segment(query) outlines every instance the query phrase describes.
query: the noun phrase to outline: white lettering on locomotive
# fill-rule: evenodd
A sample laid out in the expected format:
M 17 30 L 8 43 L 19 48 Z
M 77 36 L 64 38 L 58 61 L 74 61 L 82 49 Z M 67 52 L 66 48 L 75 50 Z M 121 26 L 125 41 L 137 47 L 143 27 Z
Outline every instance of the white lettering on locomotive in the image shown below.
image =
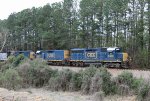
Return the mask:
M 50 58 L 54 58 L 55 56 L 55 54 L 53 53 L 49 53 L 48 56 Z
M 96 52 L 90 52 L 86 53 L 86 56 L 89 58 L 96 58 Z

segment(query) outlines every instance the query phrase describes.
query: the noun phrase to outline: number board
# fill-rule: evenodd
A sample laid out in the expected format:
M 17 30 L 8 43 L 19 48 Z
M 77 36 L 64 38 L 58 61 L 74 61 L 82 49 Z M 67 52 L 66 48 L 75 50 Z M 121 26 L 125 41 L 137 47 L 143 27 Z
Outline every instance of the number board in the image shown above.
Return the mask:
M 114 56 L 111 52 L 108 56 L 108 57 L 113 58 Z
M 96 52 L 87 52 L 86 55 L 87 58 L 97 58 L 97 56 Z
M 55 56 L 55 54 L 53 53 L 49 53 L 48 56 L 50 58 L 54 58 Z

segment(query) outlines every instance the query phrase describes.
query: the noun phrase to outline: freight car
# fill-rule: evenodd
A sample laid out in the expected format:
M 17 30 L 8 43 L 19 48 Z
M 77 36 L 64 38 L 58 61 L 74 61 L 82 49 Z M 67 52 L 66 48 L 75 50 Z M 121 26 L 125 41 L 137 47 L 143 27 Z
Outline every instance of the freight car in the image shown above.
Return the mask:
M 10 53 L 16 57 L 21 54 L 25 57 L 31 59 L 32 61 L 35 57 L 35 53 L 32 51 L 15 51 Z
M 80 67 L 91 65 L 91 64 L 100 67 L 100 66 L 113 67 L 118 67 L 127 68 L 129 67 L 128 54 L 121 51 L 121 48 L 116 47 L 112 48 L 107 48 L 103 47 L 105 48 L 77 48 L 69 50 L 55 50 L 39 51 L 37 52 L 37 56 L 47 61 L 49 64 L 54 65 L 61 65 L 78 66 L 82 66 Z

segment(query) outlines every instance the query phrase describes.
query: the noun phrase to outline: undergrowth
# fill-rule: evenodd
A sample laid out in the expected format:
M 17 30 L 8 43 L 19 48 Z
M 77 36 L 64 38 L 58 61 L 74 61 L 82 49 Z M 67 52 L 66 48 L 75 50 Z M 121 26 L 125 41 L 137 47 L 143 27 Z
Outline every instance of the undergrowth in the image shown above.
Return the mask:
M 137 100 L 140 101 L 149 101 L 150 97 L 150 88 L 149 83 L 144 80 L 141 78 L 135 78 L 132 73 L 128 72 L 124 72 L 119 75 L 116 77 L 112 77 L 112 75 L 108 72 L 106 68 L 97 68 L 93 66 L 87 68 L 78 72 L 75 72 L 68 69 L 60 70 L 56 70 L 49 68 L 51 67 L 46 64 L 46 62 L 40 59 L 36 59 L 32 61 L 26 59 L 20 55 L 19 57 L 9 57 L 8 61 L 5 64 L 1 65 L 0 72 L 0 87 L 4 87 L 10 89 L 15 89 L 31 87 L 47 87 L 49 90 L 54 91 L 79 91 L 83 93 L 84 94 L 92 94 L 96 93 L 100 97 L 99 93 L 97 92 L 103 92 L 102 94 L 106 96 L 109 95 L 115 95 L 117 94 L 123 96 L 133 95 L 137 95 Z

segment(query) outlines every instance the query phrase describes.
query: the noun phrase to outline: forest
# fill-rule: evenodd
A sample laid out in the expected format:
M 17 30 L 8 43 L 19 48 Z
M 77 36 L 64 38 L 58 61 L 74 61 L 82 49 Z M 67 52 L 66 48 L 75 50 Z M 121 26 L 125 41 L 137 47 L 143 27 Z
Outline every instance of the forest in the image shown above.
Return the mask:
M 4 20 L 0 20 L 0 47 L 1 51 L 24 50 L 31 50 L 35 51 L 37 50 L 60 49 L 83 48 L 109 47 L 121 47 L 124 52 L 128 52 L 132 59 L 132 64 L 135 67 L 146 68 L 150 68 L 150 0 L 64 0 L 64 1 L 51 4 L 46 4 L 45 6 L 37 8 L 34 7 L 30 9 L 25 9 L 20 12 L 10 14 L 8 18 Z

